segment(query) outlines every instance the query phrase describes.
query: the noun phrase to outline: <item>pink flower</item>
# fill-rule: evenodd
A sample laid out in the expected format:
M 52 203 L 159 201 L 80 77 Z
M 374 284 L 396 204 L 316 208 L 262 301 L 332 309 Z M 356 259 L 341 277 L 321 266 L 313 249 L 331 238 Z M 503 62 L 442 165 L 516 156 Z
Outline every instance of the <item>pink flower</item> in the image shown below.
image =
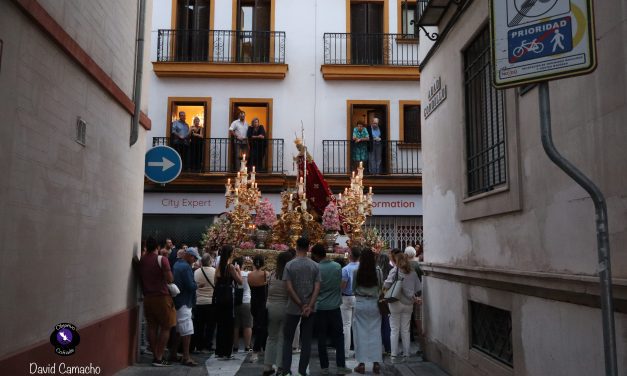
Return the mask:
M 286 251 L 290 248 L 285 244 L 279 243 L 275 243 L 270 246 L 270 249 L 273 249 L 280 252 L 285 251 Z
M 275 224 L 276 220 L 276 215 L 270 201 L 266 198 L 257 205 L 256 212 L 255 220 L 254 222 L 257 227 L 263 230 L 270 229 Z
M 340 231 L 340 223 L 338 210 L 336 205 L 332 200 L 326 207 L 323 214 L 322 219 L 322 224 L 323 228 L 327 231 Z

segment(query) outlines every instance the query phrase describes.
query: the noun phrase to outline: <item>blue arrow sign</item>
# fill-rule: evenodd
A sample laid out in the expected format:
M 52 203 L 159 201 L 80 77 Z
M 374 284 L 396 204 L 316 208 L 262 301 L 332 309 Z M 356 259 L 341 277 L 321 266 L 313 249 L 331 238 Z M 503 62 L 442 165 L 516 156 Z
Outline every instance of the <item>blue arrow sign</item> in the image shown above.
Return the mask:
M 145 159 L 145 174 L 146 178 L 156 183 L 164 184 L 172 181 L 178 177 L 182 168 L 182 163 L 180 155 L 173 148 L 166 146 L 156 146 L 146 152 Z

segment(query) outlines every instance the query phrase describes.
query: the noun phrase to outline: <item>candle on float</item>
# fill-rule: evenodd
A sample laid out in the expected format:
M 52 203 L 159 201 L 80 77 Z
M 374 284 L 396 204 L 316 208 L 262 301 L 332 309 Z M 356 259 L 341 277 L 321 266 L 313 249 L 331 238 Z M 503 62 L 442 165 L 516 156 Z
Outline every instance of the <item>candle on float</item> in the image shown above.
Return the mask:
M 303 184 L 303 177 L 300 177 L 300 184 Z
M 355 171 L 352 171 L 352 177 L 350 178 L 354 179 L 355 177 Z
M 303 212 L 307 210 L 307 204 L 306 206 L 307 200 L 305 199 L 304 198 L 301 202 L 301 208 Z
M 338 201 L 341 202 L 342 200 L 342 193 L 339 193 Z
M 252 172 L 255 173 L 256 171 L 256 169 L 254 165 L 252 168 Z
M 360 161 L 359 166 L 359 168 L 363 168 L 363 161 Z
M 373 192 L 372 187 L 371 185 L 369 188 L 369 193 L 371 196 Z

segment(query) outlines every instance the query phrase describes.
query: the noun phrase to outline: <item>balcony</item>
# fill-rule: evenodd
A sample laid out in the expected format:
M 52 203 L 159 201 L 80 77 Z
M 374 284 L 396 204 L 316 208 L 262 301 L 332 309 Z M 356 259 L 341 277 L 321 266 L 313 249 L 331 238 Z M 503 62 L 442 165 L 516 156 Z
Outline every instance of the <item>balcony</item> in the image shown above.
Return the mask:
M 160 77 L 207 77 L 230 78 L 258 78 L 283 79 L 287 73 L 288 67 L 285 61 L 285 32 L 275 31 L 242 31 L 220 30 L 166 30 L 160 29 L 158 33 L 157 48 L 157 61 L 152 63 L 155 74 Z
M 324 33 L 324 64 L 321 68 L 324 78 L 328 80 L 419 80 L 418 40 L 412 35 L 404 34 L 388 34 Z
M 172 145 L 169 137 L 153 137 L 152 147 L 162 145 L 171 146 L 177 150 L 183 161 L 183 171 L 193 174 L 217 174 L 221 176 L 227 173 L 236 173 L 239 169 L 240 163 L 235 154 L 235 149 L 232 138 L 213 138 L 203 139 L 196 143 L 183 147 Z M 247 159 L 255 163 L 256 171 L 260 174 L 284 174 L 284 139 L 266 139 L 262 141 L 255 141 L 250 143 L 250 151 Z
M 420 144 L 393 140 L 388 141 L 382 141 L 381 170 L 379 174 L 371 174 L 368 164 L 364 161 L 364 173 L 367 185 L 371 185 L 383 190 L 416 189 L 422 186 L 422 175 L 421 152 Z M 331 186 L 342 186 L 348 179 L 350 175 L 358 166 L 358 162 L 351 157 L 355 145 L 354 141 L 340 140 L 322 140 L 323 150 L 322 171 Z
M 418 25 L 425 26 L 438 26 L 452 2 L 459 3 L 461 0 L 419 0 L 417 4 L 417 15 Z

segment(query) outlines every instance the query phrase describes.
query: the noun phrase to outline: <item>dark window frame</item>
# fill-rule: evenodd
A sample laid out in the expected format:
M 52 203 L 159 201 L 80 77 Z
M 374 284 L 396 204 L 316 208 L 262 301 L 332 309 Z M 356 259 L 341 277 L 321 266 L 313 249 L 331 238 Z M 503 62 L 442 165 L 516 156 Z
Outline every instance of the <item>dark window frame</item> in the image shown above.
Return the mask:
M 470 347 L 513 369 L 513 358 L 512 323 L 510 311 L 473 301 L 469 299 L 470 329 Z
M 477 35 L 463 52 L 465 100 L 465 116 L 466 170 L 467 196 L 470 197 L 493 190 L 506 184 L 508 179 L 506 134 L 505 119 L 505 100 L 503 91 L 495 89 L 492 85 L 491 54 L 489 29 L 486 25 Z

